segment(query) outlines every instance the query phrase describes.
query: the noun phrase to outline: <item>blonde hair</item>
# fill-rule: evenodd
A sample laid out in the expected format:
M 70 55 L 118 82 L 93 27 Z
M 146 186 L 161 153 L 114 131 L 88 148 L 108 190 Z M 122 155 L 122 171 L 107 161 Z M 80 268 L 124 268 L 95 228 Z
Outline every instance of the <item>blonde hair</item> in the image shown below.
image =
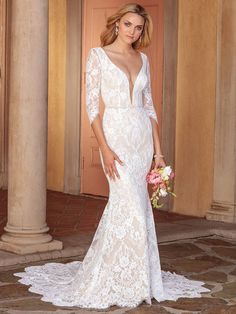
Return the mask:
M 106 28 L 101 34 L 100 38 L 102 47 L 110 44 L 114 42 L 117 37 L 115 33 L 116 22 L 117 22 L 127 13 L 135 13 L 143 17 L 144 19 L 144 25 L 143 30 L 141 36 L 141 42 L 139 39 L 135 41 L 132 45 L 135 50 L 137 50 L 146 47 L 150 44 L 151 40 L 152 33 L 153 27 L 152 20 L 150 16 L 142 6 L 138 4 L 134 3 L 128 3 L 123 6 L 115 13 L 109 17 L 107 19 Z

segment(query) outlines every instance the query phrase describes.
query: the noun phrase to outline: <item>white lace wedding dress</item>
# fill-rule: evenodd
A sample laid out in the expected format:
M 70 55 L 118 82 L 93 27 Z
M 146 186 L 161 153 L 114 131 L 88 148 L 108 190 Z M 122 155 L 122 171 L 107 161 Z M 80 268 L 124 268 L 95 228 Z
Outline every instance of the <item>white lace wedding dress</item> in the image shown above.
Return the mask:
M 152 100 L 150 81 L 149 62 L 147 56 L 141 52 L 142 65 L 131 92 L 127 75 L 116 65 L 112 61 L 102 47 L 91 48 L 87 61 L 86 73 L 86 106 L 89 119 L 91 124 L 99 112 L 99 99 L 100 91 L 105 105 L 105 109 L 102 123 L 105 136 L 110 147 L 120 158 L 124 162 L 123 166 L 116 162 L 120 178 L 112 182 L 107 175 L 109 186 L 109 199 L 102 216 L 90 247 L 83 261 L 78 261 L 67 263 L 46 263 L 41 266 L 34 266 L 26 267 L 24 272 L 13 274 L 20 277 L 20 283 L 31 286 L 30 291 L 43 295 L 42 300 L 61 306 L 76 306 L 84 308 L 104 309 L 112 305 L 135 307 L 144 301 L 150 304 L 153 297 L 158 301 L 167 300 L 175 300 L 181 297 L 201 297 L 200 293 L 210 291 L 203 287 L 204 282 L 189 280 L 181 275 L 161 270 L 159 254 L 152 210 L 147 189 L 146 176 L 151 167 L 153 151 L 152 127 L 150 117 L 158 121 Z

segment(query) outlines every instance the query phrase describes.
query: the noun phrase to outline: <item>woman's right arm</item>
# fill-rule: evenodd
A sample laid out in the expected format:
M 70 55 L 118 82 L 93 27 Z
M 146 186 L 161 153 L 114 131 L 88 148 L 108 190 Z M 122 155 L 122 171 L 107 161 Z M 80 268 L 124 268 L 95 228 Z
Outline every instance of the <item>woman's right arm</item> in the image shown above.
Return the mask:
M 99 145 L 103 158 L 104 163 L 105 173 L 109 175 L 110 179 L 115 180 L 115 174 L 119 179 L 119 175 L 115 163 L 115 159 L 122 165 L 123 163 L 119 158 L 110 148 L 106 141 L 102 126 L 101 118 L 99 112 L 99 98 L 100 94 L 101 72 L 101 66 L 99 58 L 95 50 L 91 49 L 89 53 L 88 58 L 86 64 L 86 108 L 88 116 L 90 123 Z

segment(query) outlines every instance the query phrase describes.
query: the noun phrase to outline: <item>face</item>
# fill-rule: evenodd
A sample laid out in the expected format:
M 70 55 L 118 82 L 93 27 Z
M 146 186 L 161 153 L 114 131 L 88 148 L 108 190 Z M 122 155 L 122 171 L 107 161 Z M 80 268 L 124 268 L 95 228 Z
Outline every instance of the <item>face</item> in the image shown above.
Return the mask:
M 143 30 L 144 22 L 144 18 L 141 16 L 135 13 L 126 13 L 120 20 L 117 24 L 118 28 L 119 26 L 119 31 L 118 36 L 125 42 L 129 44 L 131 44 L 139 39 L 140 36 Z

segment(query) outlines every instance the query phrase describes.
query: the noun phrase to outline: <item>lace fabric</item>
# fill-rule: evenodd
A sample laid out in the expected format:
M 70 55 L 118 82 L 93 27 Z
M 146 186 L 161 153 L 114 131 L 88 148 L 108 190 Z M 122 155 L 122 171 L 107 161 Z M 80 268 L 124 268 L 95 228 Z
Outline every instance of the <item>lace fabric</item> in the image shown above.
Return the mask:
M 129 82 L 125 73 L 109 59 L 103 48 L 99 47 L 95 48 L 92 48 L 89 52 L 86 64 L 86 107 L 90 123 L 92 123 L 94 119 L 99 113 L 99 96 L 101 91 L 106 109 L 107 108 L 114 108 L 143 107 L 149 117 L 152 117 L 158 124 L 158 120 L 152 97 L 150 77 L 150 68 L 149 61 L 145 53 L 140 52 L 143 64 L 135 80 L 132 93 L 133 97 L 130 96 Z
M 58 306 L 76 306 L 84 308 L 104 309 L 114 305 L 125 307 L 135 307 L 144 301 L 150 305 L 152 297 L 158 301 L 169 300 L 176 300 L 180 297 L 200 297 L 201 293 L 210 291 L 203 287 L 203 282 L 190 280 L 181 275 L 161 270 L 160 260 L 153 214 L 147 188 L 146 175 L 151 166 L 153 153 L 152 125 L 150 118 L 157 120 L 151 94 L 149 66 L 147 56 L 142 53 L 143 65 L 135 81 L 131 98 L 127 78 L 123 72 L 108 59 L 101 47 L 91 49 L 87 61 L 86 72 L 86 106 L 89 119 L 91 124 L 99 113 L 99 98 L 101 93 L 106 108 L 101 122 L 108 146 L 121 158 L 125 165 L 116 164 L 121 179 L 112 182 L 107 174 L 106 176 L 109 184 L 109 198 L 91 244 L 83 260 L 64 264 L 60 263 L 46 263 L 41 266 L 34 266 L 26 267 L 24 272 L 13 274 L 19 277 L 22 284 L 31 285 L 29 290 L 42 295 L 42 300 Z M 104 165 L 102 154 L 99 150 L 103 169 Z

